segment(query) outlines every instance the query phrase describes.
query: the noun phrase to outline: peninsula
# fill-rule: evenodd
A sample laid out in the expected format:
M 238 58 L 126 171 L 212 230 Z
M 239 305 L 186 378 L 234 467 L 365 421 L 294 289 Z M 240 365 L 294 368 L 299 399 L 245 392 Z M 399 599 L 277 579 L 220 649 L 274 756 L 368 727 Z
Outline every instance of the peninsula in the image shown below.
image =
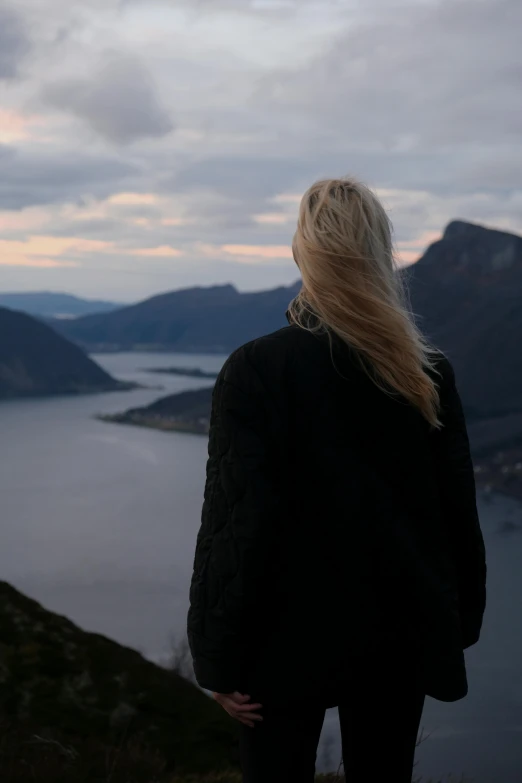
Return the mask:
M 191 377 L 203 379 L 210 379 L 214 380 L 218 377 L 218 372 L 213 372 L 205 371 L 200 368 L 167 367 L 163 368 L 143 368 L 144 372 L 173 375 L 185 377 Z

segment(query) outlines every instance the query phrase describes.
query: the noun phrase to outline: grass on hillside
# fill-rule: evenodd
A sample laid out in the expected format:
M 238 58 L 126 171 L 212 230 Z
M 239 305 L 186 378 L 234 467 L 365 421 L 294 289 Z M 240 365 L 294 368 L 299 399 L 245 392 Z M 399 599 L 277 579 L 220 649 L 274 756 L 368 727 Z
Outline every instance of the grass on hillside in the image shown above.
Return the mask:
M 174 770 L 169 770 L 161 756 L 135 737 L 127 740 L 123 735 L 118 746 L 110 746 L 93 738 L 64 736 L 55 731 L 36 729 L 33 725 L 9 722 L 0 720 L 0 780 L 4 783 L 103 783 L 242 783 L 241 773 L 236 770 L 208 775 L 176 775 Z M 316 783 L 346 783 L 343 774 L 316 775 Z M 421 781 L 425 783 L 471 783 L 471 780 L 449 778 L 445 781 Z M 300 783 L 289 778 L 288 783 Z M 375 783 L 368 778 L 364 783 Z M 421 783 L 418 777 L 413 783 Z

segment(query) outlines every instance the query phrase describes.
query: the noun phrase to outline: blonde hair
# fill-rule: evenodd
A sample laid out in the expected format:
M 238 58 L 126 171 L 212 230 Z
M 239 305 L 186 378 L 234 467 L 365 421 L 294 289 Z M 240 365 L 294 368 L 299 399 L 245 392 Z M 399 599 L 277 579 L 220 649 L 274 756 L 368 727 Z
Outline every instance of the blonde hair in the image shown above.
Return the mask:
M 303 288 L 291 304 L 289 311 L 290 321 L 310 331 L 324 331 L 336 334 L 355 351 L 363 367 L 377 385 L 388 394 L 398 394 L 415 406 L 433 427 L 441 427 L 438 415 L 440 404 L 437 386 L 430 374 L 436 373 L 434 352 L 416 326 L 408 306 L 402 280 L 394 260 L 391 223 L 385 210 L 375 194 L 366 186 L 352 178 L 317 181 L 306 193 L 301 201 L 297 228 L 293 243 L 294 256 L 302 274 Z

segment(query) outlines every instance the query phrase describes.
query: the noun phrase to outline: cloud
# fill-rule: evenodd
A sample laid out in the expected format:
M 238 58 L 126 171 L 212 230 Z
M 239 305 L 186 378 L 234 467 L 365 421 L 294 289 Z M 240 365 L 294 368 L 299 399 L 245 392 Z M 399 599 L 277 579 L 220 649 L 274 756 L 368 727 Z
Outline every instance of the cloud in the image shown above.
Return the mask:
M 30 127 L 41 122 L 41 118 L 34 116 L 29 116 L 11 109 L 4 108 L 0 108 L 0 144 L 8 144 L 31 138 Z
M 87 154 L 80 150 L 70 151 L 66 150 L 42 149 L 26 147 L 22 149 L 0 145 L 0 209 L 21 209 L 28 206 L 57 203 L 76 202 L 88 196 L 104 198 L 122 189 L 122 184 L 139 173 L 139 169 L 130 162 L 125 162 L 105 154 Z
M 19 74 L 19 69 L 21 64 L 30 50 L 30 43 L 25 23 L 14 7 L 5 4 L 0 0 L 0 79 L 15 79 Z
M 15 256 L 6 255 L 0 257 L 0 266 L 9 267 L 21 267 L 42 268 L 46 269 L 55 268 L 70 268 L 79 266 L 78 262 L 67 261 L 50 258 Z
M 70 238 L 66 239 L 47 236 L 32 236 L 26 241 L 0 240 L 0 266 L 16 266 L 42 268 L 74 267 L 78 265 L 78 261 L 67 259 L 60 259 L 61 255 L 68 252 L 74 253 L 95 252 L 104 249 L 106 243 L 86 240 L 79 238 Z
M 276 196 L 284 186 L 299 181 L 310 166 L 310 162 L 291 155 L 268 155 L 259 153 L 246 155 L 239 152 L 234 156 L 207 157 L 187 164 L 178 170 L 171 178 L 164 180 L 163 187 L 171 192 L 196 188 L 218 189 L 223 196 L 232 197 L 268 198 Z
M 157 246 L 158 247 L 136 249 L 128 251 L 131 255 L 137 256 L 154 257 L 177 257 L 183 255 L 182 251 L 167 245 Z
M 123 192 L 111 195 L 108 200 L 108 204 L 122 205 L 126 206 L 128 205 L 132 206 L 151 205 L 157 203 L 158 199 L 157 195 L 152 193 L 139 193 Z
M 141 139 L 163 137 L 175 128 L 168 113 L 161 104 L 148 72 L 138 59 L 130 56 L 122 56 L 111 60 L 90 78 L 68 80 L 49 85 L 43 91 L 44 100 L 51 106 L 75 115 L 87 123 L 91 128 L 108 141 L 118 144 L 129 144 Z
M 293 258 L 292 249 L 287 246 L 264 246 L 242 245 L 224 245 L 221 250 L 230 255 L 241 257 L 251 257 L 257 259 L 288 259 Z
M 270 213 L 264 213 L 256 215 L 253 215 L 253 220 L 257 223 L 263 225 L 285 225 L 291 220 L 290 216 L 284 213 L 277 213 L 274 212 Z
M 517 0 L 443 0 L 434 3 L 408 2 L 398 11 L 394 2 L 382 8 L 381 18 L 350 26 L 342 31 L 327 49 L 303 69 L 288 68 L 268 75 L 261 86 L 259 96 L 281 113 L 306 118 L 307 126 L 331 136 L 348 149 L 355 141 L 363 151 L 373 148 L 414 153 L 449 145 L 498 144 L 516 137 L 522 129 L 522 116 L 515 95 L 521 86 L 520 33 L 522 26 L 522 4 Z
M 0 211 L 1 239 L 26 242 L 33 234 L 107 242 L 111 248 L 48 257 L 82 262 L 71 270 L 3 267 L 3 287 L 54 286 L 129 299 L 167 287 L 232 281 L 245 289 L 292 282 L 296 269 L 288 254 L 301 194 L 315 178 L 353 173 L 377 189 L 394 222 L 397 250 L 403 262 L 413 262 L 450 219 L 457 217 L 522 232 L 521 47 L 522 4 L 517 0 L 209 0 L 45 0 L 15 0 L 31 36 L 31 55 L 23 63 L 23 79 L 12 79 L 3 101 L 3 148 L 0 144 Z M 19 119 L 41 114 L 43 133 Z
M 233 260 L 234 263 L 252 265 L 265 265 L 276 264 L 282 261 L 287 264 L 289 260 L 293 260 L 293 255 L 290 247 L 286 245 L 277 246 L 271 245 L 246 245 L 226 244 L 221 246 L 203 243 L 196 243 L 194 249 L 195 253 L 203 258 L 207 257 L 227 259 Z
M 127 248 L 112 241 L 91 239 L 74 236 L 64 237 L 49 235 L 30 235 L 24 240 L 16 240 L 0 239 L 0 266 L 18 266 L 48 268 L 69 267 L 76 267 L 86 258 L 101 255 L 113 255 L 123 259 L 129 256 L 137 256 L 151 258 L 171 258 L 183 255 L 181 251 L 168 245 L 138 248 Z

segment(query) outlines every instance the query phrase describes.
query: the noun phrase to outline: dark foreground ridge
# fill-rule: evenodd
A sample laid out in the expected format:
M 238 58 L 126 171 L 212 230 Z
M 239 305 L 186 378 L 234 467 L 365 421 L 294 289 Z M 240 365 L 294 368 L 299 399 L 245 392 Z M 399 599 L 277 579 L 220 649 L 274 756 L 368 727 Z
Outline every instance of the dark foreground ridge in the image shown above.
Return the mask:
M 74 746 L 80 737 L 83 753 L 97 744 L 115 750 L 124 741 L 136 747 L 144 758 L 157 760 L 158 766 L 175 773 L 204 773 L 238 766 L 236 725 L 219 705 L 189 681 L 147 660 L 137 652 L 97 634 L 85 632 L 67 619 L 47 610 L 5 582 L 0 582 L 0 721 L 3 726 L 2 737 L 9 729 L 13 734 L 13 742 L 26 730 L 50 741 L 59 734 L 61 746 Z M 5 741 L 0 742 L 0 770 L 7 751 Z M 81 780 L 105 780 L 105 777 L 87 777 Z M 11 777 L 0 773 L 1 780 L 11 781 Z M 24 746 L 27 753 L 36 749 Z
M 5 582 L 0 582 L 0 779 L 6 783 L 152 783 L 241 783 L 238 747 L 238 724 L 225 713 L 220 706 L 191 683 L 174 672 L 155 665 L 136 652 L 100 635 L 83 631 L 66 618 L 49 611 Z M 345 783 L 344 774 L 316 775 L 316 783 Z M 296 779 L 288 778 L 288 783 L 301 783 Z
M 134 384 L 119 382 L 113 378 L 92 360 L 78 347 L 57 333 L 51 328 L 32 317 L 16 311 L 0 308 L 0 398 L 22 397 L 100 392 L 133 388 Z

